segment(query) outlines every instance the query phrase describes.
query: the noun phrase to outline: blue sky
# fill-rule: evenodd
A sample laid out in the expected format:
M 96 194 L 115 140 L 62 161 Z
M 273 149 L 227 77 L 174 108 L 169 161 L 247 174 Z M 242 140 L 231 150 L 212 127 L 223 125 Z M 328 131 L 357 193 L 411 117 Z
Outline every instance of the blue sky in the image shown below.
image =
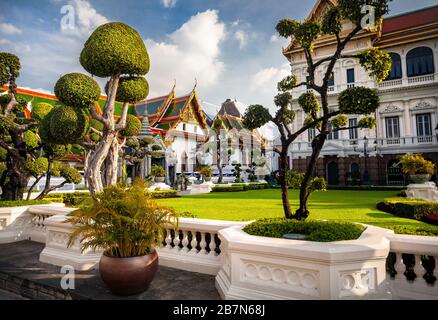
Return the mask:
M 198 92 L 206 110 L 213 114 L 217 106 L 227 98 L 235 98 L 246 104 L 260 103 L 271 107 L 277 81 L 289 72 L 289 67 L 281 52 L 282 46 L 287 46 L 287 40 L 276 38 L 274 26 L 279 19 L 289 17 L 301 20 L 307 16 L 316 1 L 287 0 L 124 0 L 17 0 L 0 2 L 0 51 L 14 52 L 22 61 L 23 69 L 18 82 L 20 86 L 51 91 L 58 78 L 63 74 L 75 71 L 85 72 L 78 62 L 79 54 L 88 35 L 99 25 L 108 21 L 122 21 L 134 27 L 145 40 L 151 59 L 151 72 L 147 77 L 150 83 L 151 91 L 150 97 L 167 93 L 172 87 L 173 79 L 177 79 L 177 93 L 182 94 L 189 92 L 198 78 Z M 435 0 L 394 0 L 391 4 L 391 15 L 437 4 Z M 72 5 L 75 10 L 75 31 L 61 31 L 61 7 L 67 4 Z

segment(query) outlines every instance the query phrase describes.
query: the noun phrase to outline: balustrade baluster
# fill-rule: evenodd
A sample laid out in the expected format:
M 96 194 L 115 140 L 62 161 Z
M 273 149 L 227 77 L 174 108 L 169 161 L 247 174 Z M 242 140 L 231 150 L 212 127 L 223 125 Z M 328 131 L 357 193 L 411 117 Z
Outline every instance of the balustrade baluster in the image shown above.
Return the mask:
M 425 272 L 425 271 L 422 264 L 422 256 L 420 255 L 415 255 L 415 262 L 414 271 L 417 277 L 416 279 L 419 280 L 423 280 L 422 278 Z
M 395 262 L 394 266 L 395 270 L 399 276 L 403 276 L 404 272 L 406 271 L 406 267 L 403 262 L 402 253 L 395 253 Z
M 180 242 L 180 236 L 179 231 L 174 231 L 174 239 L 173 243 L 174 245 L 174 249 L 178 251 L 180 250 L 179 246 Z
M 187 253 L 188 252 L 190 251 L 188 247 L 189 242 L 188 235 L 188 231 L 184 230 L 182 231 L 183 233 L 183 237 L 182 242 L 181 242 L 183 247 L 182 250 L 182 251 Z
M 215 234 L 211 233 L 211 239 L 209 245 L 210 250 L 209 254 L 213 256 L 216 256 L 217 254 L 215 250 L 217 246 L 216 243 L 215 238 Z
M 165 241 L 166 245 L 165 243 L 165 248 L 170 250 L 171 248 L 172 250 L 171 244 L 172 242 L 171 231 L 170 229 L 166 229 L 167 237 L 166 235 Z
M 206 244 L 205 237 L 206 233 L 204 232 L 200 232 L 201 236 L 200 243 L 199 243 L 201 250 L 198 252 L 201 254 L 207 254 L 206 248 L 207 242 Z

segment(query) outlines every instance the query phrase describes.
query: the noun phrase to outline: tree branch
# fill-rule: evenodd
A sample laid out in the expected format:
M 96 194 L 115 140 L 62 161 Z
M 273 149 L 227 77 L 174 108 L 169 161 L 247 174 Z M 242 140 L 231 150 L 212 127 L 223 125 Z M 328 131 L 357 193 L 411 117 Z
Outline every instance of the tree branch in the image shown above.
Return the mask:
M 124 102 L 123 107 L 122 114 L 120 118 L 119 123 L 115 125 L 115 130 L 118 131 L 122 130 L 126 128 L 126 123 L 127 115 L 129 107 L 129 103 L 128 102 Z
M 105 126 L 107 127 L 110 126 L 109 120 L 105 119 L 102 115 L 99 115 L 94 105 L 90 109 L 91 114 L 94 119 L 99 121 L 100 122 Z

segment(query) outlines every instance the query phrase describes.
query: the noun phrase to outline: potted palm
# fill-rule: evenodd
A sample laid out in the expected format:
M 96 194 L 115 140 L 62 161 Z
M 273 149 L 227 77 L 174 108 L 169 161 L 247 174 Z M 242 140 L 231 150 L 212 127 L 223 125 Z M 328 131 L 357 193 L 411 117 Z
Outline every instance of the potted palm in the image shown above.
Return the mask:
M 165 169 L 162 167 L 158 165 L 153 165 L 151 168 L 151 173 L 155 178 L 155 182 L 160 183 L 164 183 L 165 181 Z
M 213 169 L 209 166 L 203 166 L 200 171 L 201 174 L 206 182 L 207 182 L 211 181 L 211 177 L 213 172 Z
M 435 172 L 435 165 L 431 162 L 427 160 L 420 154 L 406 154 L 402 156 L 401 155 L 399 164 L 402 166 L 403 173 L 408 175 L 411 181 L 416 184 L 422 184 L 430 181 L 431 177 Z
M 161 245 L 165 232 L 165 227 L 171 225 L 176 229 L 178 221 L 176 214 L 172 209 L 157 205 L 148 195 L 145 190 L 146 184 L 142 181 L 135 181 L 133 185 L 126 189 L 119 186 L 109 186 L 101 193 L 90 199 L 77 210 L 70 214 L 66 221 L 76 226 L 69 240 L 70 247 L 76 239 L 80 239 L 81 249 L 104 250 L 99 263 L 99 270 L 102 280 L 114 294 L 126 296 L 140 293 L 146 290 L 153 279 L 158 267 L 158 256 L 155 248 Z

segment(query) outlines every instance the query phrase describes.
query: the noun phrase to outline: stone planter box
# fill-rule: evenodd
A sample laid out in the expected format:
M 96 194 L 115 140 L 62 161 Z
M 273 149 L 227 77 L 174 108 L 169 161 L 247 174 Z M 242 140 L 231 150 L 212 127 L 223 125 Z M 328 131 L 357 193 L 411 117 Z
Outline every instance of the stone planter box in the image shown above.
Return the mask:
M 409 177 L 411 181 L 415 184 L 423 184 L 431 180 L 431 175 L 429 174 L 416 174 L 414 175 L 410 175 Z
M 164 183 L 165 181 L 165 177 L 155 177 L 155 182 L 158 183 Z
M 391 299 L 388 288 L 385 265 L 387 256 L 389 252 L 389 242 L 385 236 L 394 232 L 385 229 L 369 226 L 358 240 L 327 243 L 259 237 L 246 234 L 241 227 L 234 227 L 221 230 L 219 236 L 222 242 L 222 266 L 216 278 L 216 286 L 223 299 L 254 299 L 258 300 L 273 299 Z

